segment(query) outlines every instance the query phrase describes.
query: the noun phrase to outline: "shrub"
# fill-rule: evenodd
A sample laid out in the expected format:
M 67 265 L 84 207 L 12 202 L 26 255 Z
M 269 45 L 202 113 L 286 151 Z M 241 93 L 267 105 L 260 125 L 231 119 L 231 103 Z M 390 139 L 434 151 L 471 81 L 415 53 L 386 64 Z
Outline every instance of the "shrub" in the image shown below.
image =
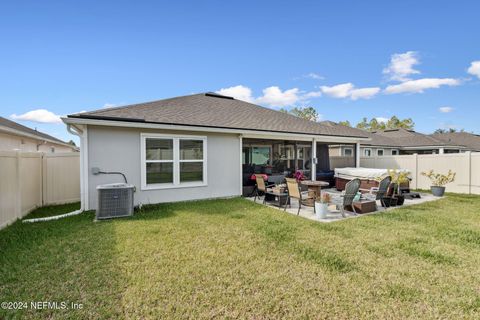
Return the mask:
M 421 174 L 431 180 L 432 186 L 444 186 L 449 183 L 453 182 L 455 179 L 456 173 L 455 173 L 450 170 L 448 171 L 447 175 L 445 175 L 440 173 L 436 173 L 432 170 L 431 170 L 427 172 L 422 172 Z

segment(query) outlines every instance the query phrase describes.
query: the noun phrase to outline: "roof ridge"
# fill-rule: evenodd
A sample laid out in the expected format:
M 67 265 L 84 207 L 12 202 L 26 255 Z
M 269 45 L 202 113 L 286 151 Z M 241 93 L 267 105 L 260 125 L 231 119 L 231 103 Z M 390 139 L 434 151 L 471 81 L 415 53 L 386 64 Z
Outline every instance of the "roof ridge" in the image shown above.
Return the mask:
M 72 115 L 93 114 L 99 112 L 110 111 L 115 110 L 119 110 L 131 107 L 135 107 L 143 105 L 146 105 L 163 101 L 172 100 L 180 98 L 188 97 L 198 95 L 204 95 L 208 92 L 203 92 L 205 93 L 198 93 L 185 95 L 174 97 L 162 99 L 158 99 L 144 102 L 138 103 L 129 104 L 121 106 L 106 108 L 96 109 L 96 110 L 79 113 L 71 114 Z

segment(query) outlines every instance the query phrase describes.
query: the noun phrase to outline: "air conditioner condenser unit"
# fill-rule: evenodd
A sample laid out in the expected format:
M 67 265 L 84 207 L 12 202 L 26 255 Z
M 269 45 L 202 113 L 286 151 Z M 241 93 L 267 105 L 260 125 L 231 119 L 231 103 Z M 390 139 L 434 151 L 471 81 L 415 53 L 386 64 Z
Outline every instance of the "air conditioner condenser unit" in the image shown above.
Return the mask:
M 113 184 L 97 185 L 98 201 L 96 213 L 96 219 L 106 219 L 120 217 L 132 216 L 134 211 L 134 191 L 135 187 L 133 185 L 124 183 L 115 183 Z

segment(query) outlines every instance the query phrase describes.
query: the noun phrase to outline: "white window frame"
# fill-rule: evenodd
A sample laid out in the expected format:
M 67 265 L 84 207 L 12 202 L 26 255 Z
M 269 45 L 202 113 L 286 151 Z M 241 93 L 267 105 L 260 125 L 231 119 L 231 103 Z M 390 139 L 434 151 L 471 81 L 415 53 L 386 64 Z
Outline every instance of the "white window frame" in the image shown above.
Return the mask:
M 162 134 L 152 133 L 141 133 L 140 138 L 141 150 L 140 154 L 141 160 L 141 190 L 148 190 L 169 189 L 195 187 L 203 187 L 208 185 L 207 178 L 208 177 L 207 170 L 207 136 L 181 135 Z M 146 173 L 146 138 L 156 139 L 169 139 L 173 140 L 173 160 L 149 160 L 148 162 L 171 163 L 173 162 L 173 183 L 167 183 L 147 184 Z M 199 140 L 203 141 L 203 160 L 180 160 L 180 140 Z M 203 181 L 187 182 L 180 182 L 180 162 L 203 162 Z
M 384 149 L 377 149 L 376 151 L 376 155 L 377 157 L 381 157 L 385 156 L 385 152 Z M 382 151 L 382 155 L 379 155 L 379 151 Z
M 371 157 L 372 155 L 372 149 L 370 148 L 364 148 L 363 152 L 363 156 L 366 157 Z M 370 151 L 370 155 L 367 155 L 366 152 L 368 150 Z
M 393 149 L 392 148 L 391 153 L 392 156 L 399 155 L 399 150 L 397 149 Z M 396 154 L 393 153 L 396 152 Z
M 344 147 L 343 150 L 343 156 L 345 157 L 349 156 L 347 157 L 352 157 L 354 156 L 354 152 L 353 148 L 349 147 Z M 351 151 L 351 155 L 346 155 L 346 152 L 344 151 L 349 150 Z

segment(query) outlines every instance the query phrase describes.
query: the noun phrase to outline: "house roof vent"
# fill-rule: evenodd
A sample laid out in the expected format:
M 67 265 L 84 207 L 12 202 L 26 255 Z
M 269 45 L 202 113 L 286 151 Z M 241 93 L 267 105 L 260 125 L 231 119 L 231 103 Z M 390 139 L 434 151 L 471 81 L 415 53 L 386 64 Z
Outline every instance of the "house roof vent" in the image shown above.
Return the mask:
M 221 95 L 216 93 L 210 92 L 206 93 L 205 92 L 205 96 L 217 98 L 227 99 L 234 100 L 234 98 L 230 96 Z

